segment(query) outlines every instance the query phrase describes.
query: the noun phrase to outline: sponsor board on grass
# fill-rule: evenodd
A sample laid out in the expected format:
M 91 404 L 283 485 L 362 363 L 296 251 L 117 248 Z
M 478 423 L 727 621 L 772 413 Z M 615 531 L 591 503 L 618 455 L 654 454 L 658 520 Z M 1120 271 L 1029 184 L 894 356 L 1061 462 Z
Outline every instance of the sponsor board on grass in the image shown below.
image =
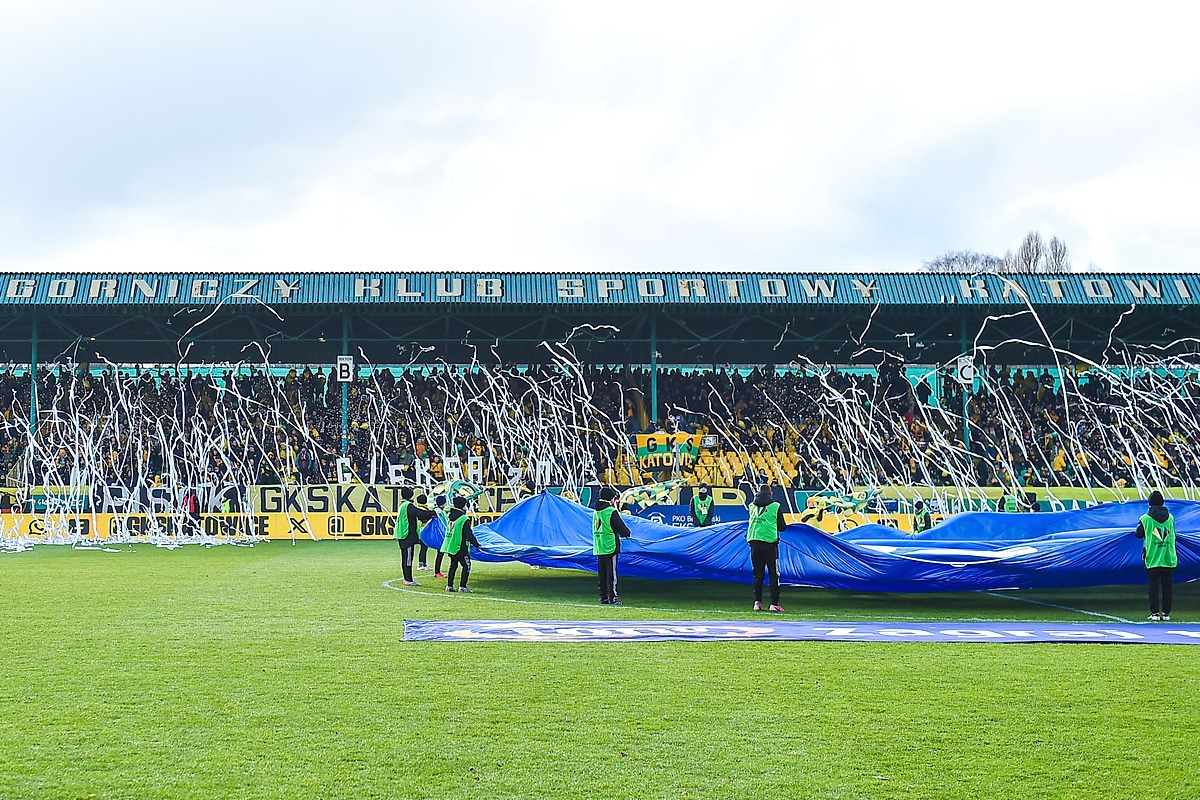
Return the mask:
M 748 641 L 753 640 L 802 641 L 1026 643 L 1200 644 L 1200 623 L 1064 623 L 1058 624 L 1009 622 L 863 623 L 788 621 L 772 618 L 732 622 L 631 621 L 609 620 L 523 620 L 405 620 L 404 641 L 513 641 L 538 642 L 621 641 Z

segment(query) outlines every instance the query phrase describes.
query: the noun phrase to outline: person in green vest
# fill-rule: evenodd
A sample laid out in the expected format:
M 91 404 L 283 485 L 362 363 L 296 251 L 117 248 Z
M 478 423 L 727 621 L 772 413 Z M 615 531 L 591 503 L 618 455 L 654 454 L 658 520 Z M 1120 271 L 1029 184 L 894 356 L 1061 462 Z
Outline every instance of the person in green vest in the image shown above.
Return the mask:
M 413 502 L 413 488 L 405 486 L 400 491 L 401 501 L 394 528 L 394 536 L 402 554 L 403 584 L 407 586 L 420 586 L 413 578 L 413 559 L 415 546 L 418 544 L 421 527 L 433 518 L 434 512 L 421 507 L 426 501 L 426 497 L 423 493 L 418 499 L 418 503 Z
M 754 597 L 753 610 L 761 612 L 764 575 L 769 573 L 770 589 L 770 611 L 779 613 L 785 611 L 780 604 L 779 561 L 779 533 L 786 528 L 780 504 L 773 499 L 771 486 L 764 484 L 759 489 L 749 508 L 749 519 L 746 536 L 751 552 L 754 582 Z
M 621 605 L 617 591 L 617 566 L 620 550 L 620 538 L 629 538 L 630 532 L 614 505 L 617 495 L 616 491 L 611 487 L 602 487 L 599 492 L 597 505 L 593 518 L 593 553 L 597 558 L 598 585 L 601 605 Z
M 933 523 L 931 514 L 923 500 L 917 500 L 914 506 L 913 523 L 912 529 L 914 534 L 918 534 L 933 528 Z
M 1151 613 L 1149 619 L 1153 621 L 1169 621 L 1172 605 L 1173 587 L 1172 589 L 1173 573 L 1178 564 L 1174 518 L 1166 508 L 1161 492 L 1155 490 L 1150 494 L 1147 513 L 1141 517 L 1134 535 L 1143 540 L 1142 558 L 1147 570 L 1150 608 Z
M 447 517 L 447 529 L 440 551 L 449 557 L 449 568 L 447 576 L 447 592 L 464 592 L 469 593 L 473 591 L 467 585 L 471 568 L 470 547 L 480 545 L 473 533 L 471 519 L 467 511 L 467 498 L 457 495 L 452 502 L 452 508 Z M 461 566 L 461 577 L 459 587 L 454 586 L 456 572 Z
M 701 483 L 693 494 L 691 500 L 691 511 L 694 527 L 705 527 L 711 524 L 713 513 L 713 498 L 706 483 Z
M 1002 501 L 1002 511 L 1006 513 L 1016 513 L 1021 511 L 1019 496 L 1014 492 L 1005 494 Z

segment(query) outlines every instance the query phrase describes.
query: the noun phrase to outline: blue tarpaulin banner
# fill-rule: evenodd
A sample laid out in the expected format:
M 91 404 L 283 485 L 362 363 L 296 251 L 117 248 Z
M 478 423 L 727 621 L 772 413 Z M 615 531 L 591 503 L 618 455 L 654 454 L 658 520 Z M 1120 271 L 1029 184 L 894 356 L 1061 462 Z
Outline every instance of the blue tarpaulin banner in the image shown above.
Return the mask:
M 1132 534 L 1147 507 L 1144 502 L 1105 504 L 1086 509 L 1047 513 L 968 512 L 948 518 L 931 530 L 915 536 L 883 525 L 866 524 L 834 536 L 804 524 L 793 524 L 780 534 L 780 575 L 784 584 L 863 591 L 908 592 L 1062 588 L 1143 583 L 1147 577 L 1141 560 L 1142 542 Z M 750 552 L 745 540 L 747 522 L 730 522 L 703 528 L 676 527 L 622 514 L 633 536 L 622 541 L 619 568 L 621 576 L 662 580 L 705 579 L 744 583 L 752 582 Z M 519 561 L 538 566 L 597 570 L 597 560 L 592 554 L 592 510 L 558 496 L 545 493 L 526 499 L 492 523 L 474 529 L 481 544 L 471 555 L 479 561 Z M 1179 564 L 1174 576 L 1177 583 L 1200 579 L 1200 501 L 1167 501 L 1167 508 L 1175 516 Z M 443 529 L 436 518 L 421 533 L 428 545 L 440 544 Z
M 615 641 L 739 641 L 758 640 L 797 641 L 892 641 L 1017 643 L 1048 642 L 1159 644 L 1200 644 L 1200 624 L 1058 623 L 991 622 L 889 623 L 796 622 L 772 619 L 731 622 L 528 620 L 405 620 L 404 641 L 514 641 L 537 642 Z

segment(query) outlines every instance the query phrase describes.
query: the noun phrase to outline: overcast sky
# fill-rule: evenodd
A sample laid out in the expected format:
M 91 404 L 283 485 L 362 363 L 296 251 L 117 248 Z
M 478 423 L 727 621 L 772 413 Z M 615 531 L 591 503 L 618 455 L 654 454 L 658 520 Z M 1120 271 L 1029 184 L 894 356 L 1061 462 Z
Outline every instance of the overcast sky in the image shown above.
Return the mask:
M 1005 253 L 1032 230 L 1067 241 L 1076 270 L 1200 270 L 1200 63 L 1195 12 L 1186 4 L 1011 3 L 581 3 L 203 0 L 74 2 L 0 1 L 0 270 L 26 270 L 802 270 L 909 270 L 950 249 Z

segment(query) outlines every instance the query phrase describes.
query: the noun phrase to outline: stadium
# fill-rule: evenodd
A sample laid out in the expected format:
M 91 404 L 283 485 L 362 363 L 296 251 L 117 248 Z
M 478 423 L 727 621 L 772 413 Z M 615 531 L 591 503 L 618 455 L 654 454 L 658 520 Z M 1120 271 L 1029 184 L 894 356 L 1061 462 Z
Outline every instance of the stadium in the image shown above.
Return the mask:
M 813 496 L 871 494 L 901 525 L 905 500 L 932 499 L 947 511 L 992 508 L 1006 495 L 1056 511 L 1161 486 L 1185 498 L 1200 478 L 1200 464 L 1186 442 L 1197 397 L 1195 276 L 845 274 L 630 274 L 587 277 L 471 273 L 401 275 L 10 275 L 3 299 L 9 312 L 0 346 L 9 362 L 3 388 L 6 441 L 1 454 L 9 508 L 170 514 L 187 488 L 197 490 L 202 512 L 263 510 L 261 486 L 432 484 L 454 477 L 490 487 L 484 513 L 496 514 L 525 491 L 581 491 L 602 484 L 636 488 L 667 477 L 733 489 L 767 480 L 785 490 L 788 511 L 801 515 Z M 687 457 L 662 461 L 662 450 L 684 442 Z M 278 488 L 266 499 L 268 513 L 280 510 Z M 360 514 L 362 498 L 338 509 Z M 394 514 L 384 498 L 369 510 Z M 646 453 L 662 439 L 658 464 Z
M 814 797 L 1137 796 L 1138 745 L 1152 735 L 1180 750 L 1194 738 L 1195 672 L 1185 645 L 1196 637 L 1200 457 L 1194 439 L 1200 405 L 1200 276 L 1190 274 L 576 273 L 7 274 L 4 279 L 0 519 L 7 604 L 15 624 L 4 659 L 19 672 L 12 729 L 4 796 L 373 796 L 744 796 L 805 780 Z M 467 598 L 405 575 L 392 537 L 413 494 L 465 501 L 480 537 Z M 1161 490 L 1178 522 L 1180 555 L 1172 627 L 1145 625 L 1145 572 L 1133 534 L 1151 490 Z M 763 485 L 790 527 L 781 537 L 782 607 L 801 635 L 750 610 L 747 518 Z M 610 486 L 633 533 L 621 556 L 623 609 L 596 607 L 591 508 Z M 766 727 L 777 744 L 744 767 L 729 743 Z M 1200 788 L 1186 771 L 1168 770 L 1151 788 L 1162 796 L 1194 796 Z M 693 529 L 689 503 L 704 484 L 716 502 L 712 529 Z M 1152 696 L 1169 724 L 1152 732 L 1142 718 Z M 935 530 L 913 535 L 920 508 L 931 509 Z M 449 527 L 435 516 L 427 543 L 436 551 Z M 1101 648 L 1098 644 L 1137 640 L 1165 646 Z M 978 640 L 1046 642 L 1020 649 Z M 17 737 L 45 737 L 46 753 Z

